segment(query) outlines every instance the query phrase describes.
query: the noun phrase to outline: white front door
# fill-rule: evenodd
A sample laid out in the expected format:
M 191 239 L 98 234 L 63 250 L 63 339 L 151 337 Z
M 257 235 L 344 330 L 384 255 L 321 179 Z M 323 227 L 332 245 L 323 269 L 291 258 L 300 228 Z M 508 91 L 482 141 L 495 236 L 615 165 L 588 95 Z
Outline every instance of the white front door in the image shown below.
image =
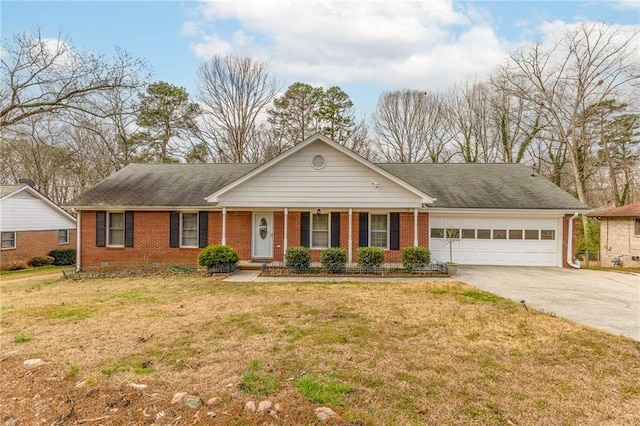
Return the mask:
M 254 213 L 253 238 L 253 251 L 252 256 L 255 258 L 272 258 L 273 254 L 273 217 L 272 213 Z

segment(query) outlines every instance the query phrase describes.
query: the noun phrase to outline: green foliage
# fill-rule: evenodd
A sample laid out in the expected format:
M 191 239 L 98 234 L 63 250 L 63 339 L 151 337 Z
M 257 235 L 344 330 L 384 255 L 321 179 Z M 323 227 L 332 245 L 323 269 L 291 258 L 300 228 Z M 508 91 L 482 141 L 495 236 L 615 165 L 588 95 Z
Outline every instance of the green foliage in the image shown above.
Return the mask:
M 58 249 L 52 250 L 48 255 L 54 258 L 53 265 L 57 266 L 68 265 L 74 265 L 76 261 L 76 249 L 70 248 L 63 249 Z
M 55 259 L 53 257 L 49 256 L 37 256 L 28 261 L 29 266 L 34 267 L 38 267 L 52 265 Z
M 31 337 L 22 332 L 20 333 L 14 337 L 14 343 L 25 343 L 31 340 Z
M 583 222 L 579 220 L 574 221 L 576 228 L 576 254 L 582 254 L 587 251 L 592 253 L 596 253 L 599 251 L 600 241 L 600 224 L 598 220 L 591 218 L 587 218 L 586 227 L 586 233 L 583 228 Z
M 323 268 L 328 270 L 332 272 L 344 272 L 346 265 L 346 250 L 343 248 L 339 248 L 327 248 L 321 252 L 321 263 Z
M 277 393 L 279 390 L 279 381 L 274 375 L 267 373 L 259 373 L 260 365 L 259 361 L 254 359 L 251 363 L 247 373 L 242 376 L 242 380 L 241 387 L 244 391 L 257 397 L 265 397 L 269 395 Z
M 239 261 L 239 256 L 236 250 L 228 246 L 218 245 L 210 245 L 203 249 L 198 256 L 198 263 L 200 266 L 204 266 L 215 272 L 229 272 L 235 269 Z
M 315 403 L 322 404 L 340 405 L 342 403 L 344 395 L 353 391 L 352 385 L 339 383 L 333 380 L 322 380 L 317 376 L 310 374 L 305 374 L 305 375 L 295 380 L 294 384 L 297 389 L 301 391 L 303 395 Z
M 285 263 L 286 267 L 297 272 L 302 272 L 308 270 L 310 266 L 311 259 L 310 252 L 309 248 L 303 247 L 291 247 L 286 250 L 286 261 Z
M 402 251 L 403 267 L 409 271 L 412 271 L 416 268 L 422 267 L 428 265 L 430 261 L 430 253 L 428 249 L 424 247 L 405 247 Z
M 113 374 L 114 374 L 123 370 L 122 366 L 118 363 L 115 363 L 112 365 L 104 368 L 100 370 L 102 374 L 108 377 L 109 377 Z
M 156 370 L 152 365 L 151 361 L 144 361 L 138 364 L 134 364 L 132 367 L 133 372 L 136 374 L 147 374 L 155 372 Z
M 69 366 L 69 370 L 67 372 L 65 376 L 67 378 L 74 378 L 79 374 L 80 370 L 80 368 L 78 364 L 77 364 L 74 363 Z
M 359 265 L 367 270 L 373 270 L 381 267 L 384 262 L 384 249 L 377 247 L 360 247 L 357 251 L 357 261 Z

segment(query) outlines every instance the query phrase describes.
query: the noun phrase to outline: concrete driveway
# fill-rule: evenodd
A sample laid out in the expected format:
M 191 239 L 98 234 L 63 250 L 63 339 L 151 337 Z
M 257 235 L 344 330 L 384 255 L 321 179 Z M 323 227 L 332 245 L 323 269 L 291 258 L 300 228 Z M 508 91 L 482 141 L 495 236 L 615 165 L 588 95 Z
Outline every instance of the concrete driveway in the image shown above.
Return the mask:
M 458 266 L 458 275 L 456 279 L 484 290 L 515 301 L 526 300 L 526 306 L 580 323 L 604 330 L 616 335 L 623 335 L 640 341 L 640 275 L 636 274 L 602 271 L 567 269 L 546 267 L 468 266 Z

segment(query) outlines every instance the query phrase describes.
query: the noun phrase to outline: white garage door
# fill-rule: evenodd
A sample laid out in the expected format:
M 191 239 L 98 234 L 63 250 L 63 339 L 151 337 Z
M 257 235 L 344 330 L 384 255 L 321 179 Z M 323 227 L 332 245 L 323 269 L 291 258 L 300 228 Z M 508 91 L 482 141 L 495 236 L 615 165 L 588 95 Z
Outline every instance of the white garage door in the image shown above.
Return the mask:
M 461 264 L 492 265 L 521 265 L 560 266 L 559 254 L 562 238 L 562 221 L 558 218 L 535 218 L 444 216 L 440 217 L 432 214 L 429 219 L 429 248 L 433 260 L 448 262 L 452 256 L 453 261 Z

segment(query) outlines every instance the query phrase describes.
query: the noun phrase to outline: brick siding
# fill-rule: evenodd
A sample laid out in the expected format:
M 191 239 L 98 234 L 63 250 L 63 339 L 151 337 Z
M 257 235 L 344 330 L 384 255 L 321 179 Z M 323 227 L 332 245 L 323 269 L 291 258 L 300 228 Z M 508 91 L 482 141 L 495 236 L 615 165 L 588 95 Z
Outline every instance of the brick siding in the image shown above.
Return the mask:
M 66 244 L 58 244 L 58 230 L 36 231 L 16 231 L 16 249 L 3 249 L 0 253 L 0 268 L 4 268 L 11 263 L 23 261 L 27 262 L 35 256 L 48 256 L 51 250 L 58 249 L 76 248 L 76 229 L 69 229 L 69 242 Z
M 603 266 L 613 266 L 612 260 L 621 255 L 622 266 L 627 267 L 640 267 L 640 261 L 633 260 L 631 256 L 636 256 L 640 257 L 640 235 L 635 235 L 635 217 L 604 217 L 601 219 L 600 238 L 600 264 Z

